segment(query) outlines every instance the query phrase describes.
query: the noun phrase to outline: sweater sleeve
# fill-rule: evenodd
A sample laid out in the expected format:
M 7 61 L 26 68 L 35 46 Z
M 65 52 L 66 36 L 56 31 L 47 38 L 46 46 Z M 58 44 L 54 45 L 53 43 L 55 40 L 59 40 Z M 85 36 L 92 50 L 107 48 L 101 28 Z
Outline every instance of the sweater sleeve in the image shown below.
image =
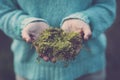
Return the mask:
M 93 2 L 92 6 L 87 9 L 80 12 L 77 12 L 70 15 L 66 17 L 61 21 L 64 22 L 65 20 L 74 18 L 82 20 L 88 24 L 90 25 L 92 32 L 92 38 L 95 38 L 105 31 L 107 28 L 111 26 L 115 18 L 116 14 L 116 0 L 93 0 Z
M 12 38 L 22 40 L 21 34 L 21 30 L 28 24 L 33 21 L 45 21 L 45 20 L 38 18 L 33 17 L 24 12 L 23 10 L 19 8 L 19 6 L 16 1 L 18 0 L 0 0 L 0 29 L 7 35 Z

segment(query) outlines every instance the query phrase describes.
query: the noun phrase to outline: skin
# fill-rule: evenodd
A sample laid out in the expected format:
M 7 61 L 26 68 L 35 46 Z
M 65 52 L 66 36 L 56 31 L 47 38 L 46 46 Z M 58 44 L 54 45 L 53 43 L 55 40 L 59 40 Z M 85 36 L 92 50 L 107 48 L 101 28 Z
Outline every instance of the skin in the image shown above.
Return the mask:
M 92 33 L 89 25 L 83 21 L 78 19 L 72 19 L 68 20 L 64 21 L 64 22 L 61 28 L 67 32 L 77 32 L 81 34 L 82 32 L 83 34 L 84 41 L 85 40 L 87 40 L 91 37 Z
M 28 24 L 22 31 L 22 38 L 27 42 L 32 42 L 32 41 L 37 39 L 40 33 L 41 33 L 48 28 L 49 28 L 49 25 L 44 22 L 35 22 Z
M 84 41 L 85 40 L 87 40 L 91 37 L 92 33 L 89 25 L 81 20 L 75 19 L 72 19 L 64 21 L 61 27 L 64 31 L 69 32 L 77 32 L 81 34 L 83 34 Z M 48 28 L 49 28 L 49 25 L 47 23 L 43 22 L 33 22 L 35 23 L 31 23 L 26 26 L 22 31 L 22 38 L 27 42 L 32 42 L 32 41 L 37 39 L 40 33 L 41 33 Z M 52 59 L 46 56 L 42 55 L 41 58 L 42 58 L 46 61 L 50 61 L 54 63 L 55 61 L 55 60 L 53 57 Z M 78 53 L 80 51 L 78 48 Z

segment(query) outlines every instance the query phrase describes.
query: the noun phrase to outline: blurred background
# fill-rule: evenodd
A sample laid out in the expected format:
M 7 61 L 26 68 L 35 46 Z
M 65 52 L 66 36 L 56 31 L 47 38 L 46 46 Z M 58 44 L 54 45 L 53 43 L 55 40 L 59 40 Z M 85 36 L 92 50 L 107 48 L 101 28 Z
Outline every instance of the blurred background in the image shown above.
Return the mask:
M 115 21 L 111 28 L 109 28 L 106 32 L 107 37 L 108 39 L 108 43 L 106 52 L 107 62 L 107 80 L 120 80 L 120 41 L 119 43 L 120 39 L 120 14 L 119 16 L 120 12 L 120 0 L 116 0 L 117 2 L 117 16 Z M 12 40 L 5 35 L 1 30 L 0 33 L 0 80 L 15 80 L 14 78 L 13 63 L 13 57 L 12 53 L 10 49 L 10 45 L 12 41 Z

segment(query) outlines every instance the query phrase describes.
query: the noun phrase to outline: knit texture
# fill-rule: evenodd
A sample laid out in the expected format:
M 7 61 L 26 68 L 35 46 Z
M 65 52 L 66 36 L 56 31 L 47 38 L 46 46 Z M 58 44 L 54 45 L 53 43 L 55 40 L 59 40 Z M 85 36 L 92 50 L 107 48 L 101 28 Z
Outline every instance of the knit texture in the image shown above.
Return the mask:
M 104 69 L 106 64 L 105 61 L 106 38 L 103 32 L 110 27 L 113 22 L 115 18 L 116 7 L 115 0 L 0 0 L 0 29 L 7 35 L 13 39 L 13 42 L 11 48 L 14 54 L 14 63 L 15 73 L 21 76 L 25 77 L 29 80 L 73 80 L 83 75 L 95 72 Z M 85 42 L 84 43 L 80 53 L 76 58 L 75 60 L 70 63 L 68 67 L 64 68 L 61 63 L 62 62 L 58 62 L 54 64 L 49 62 L 45 62 L 42 59 L 40 64 L 36 62 L 37 53 L 36 52 L 34 48 L 31 48 L 31 44 L 24 41 L 21 36 L 21 31 L 25 26 L 31 22 L 36 21 L 42 21 L 47 22 L 50 26 L 59 27 L 61 26 L 63 22 L 68 19 L 79 19 L 85 22 L 90 25 L 92 32 L 92 36 L 90 40 Z

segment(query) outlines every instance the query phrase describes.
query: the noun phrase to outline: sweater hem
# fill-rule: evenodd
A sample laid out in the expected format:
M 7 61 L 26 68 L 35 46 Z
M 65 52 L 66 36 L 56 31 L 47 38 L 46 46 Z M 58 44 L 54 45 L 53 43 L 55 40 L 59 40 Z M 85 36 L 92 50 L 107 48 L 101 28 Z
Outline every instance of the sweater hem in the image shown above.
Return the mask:
M 83 61 L 79 61 L 76 63 L 77 62 L 69 64 L 68 67 L 64 68 L 66 67 L 61 67 L 61 65 L 57 66 L 53 65 L 55 64 L 51 65 L 46 63 L 47 65 L 40 64 L 36 63 L 27 64 L 23 63 L 25 64 L 20 64 L 16 63 L 15 68 L 15 73 L 28 79 L 29 80 L 73 80 L 78 77 L 88 74 L 89 74 L 105 69 L 105 56 L 101 55 L 97 55 L 95 56 L 90 58 Z

